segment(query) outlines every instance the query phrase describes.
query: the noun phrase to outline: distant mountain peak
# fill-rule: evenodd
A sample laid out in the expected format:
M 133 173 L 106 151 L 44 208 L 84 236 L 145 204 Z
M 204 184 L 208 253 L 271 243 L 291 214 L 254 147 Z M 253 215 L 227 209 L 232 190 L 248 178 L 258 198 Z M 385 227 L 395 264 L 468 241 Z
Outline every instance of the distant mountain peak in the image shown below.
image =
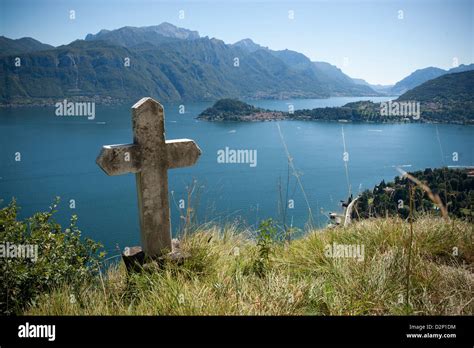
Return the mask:
M 238 47 L 248 52 L 252 52 L 256 51 L 260 49 L 267 49 L 267 48 L 255 43 L 252 39 L 248 38 L 246 38 L 239 41 L 235 42 L 232 46 Z
M 165 22 L 160 23 L 162 24 L 156 25 L 159 27 L 164 27 L 179 28 L 171 23 L 165 21 Z
M 18 39 L 11 39 L 4 36 L 0 36 L 0 55 L 6 55 L 24 53 L 39 51 L 44 50 L 53 49 L 55 46 L 48 45 L 30 37 L 25 37 Z
M 100 30 L 98 34 L 105 34 L 110 32 L 110 30 L 105 29 L 101 29 L 103 30 Z M 91 35 L 93 34 L 89 34 L 87 35 Z
M 156 26 L 146 27 L 143 28 L 155 28 L 156 32 L 162 35 L 167 37 L 171 37 L 181 39 L 196 39 L 200 38 L 199 32 L 178 27 L 168 22 L 164 22 Z
M 462 64 L 457 67 L 447 70 L 431 66 L 426 68 L 418 69 L 406 77 L 395 84 L 391 90 L 393 94 L 402 94 L 428 81 L 439 77 L 443 75 L 458 72 L 462 72 L 467 71 L 474 70 L 474 64 L 466 65 Z
M 425 68 L 421 68 L 414 71 L 421 71 L 426 70 L 424 71 L 433 70 L 439 71 L 437 70 L 444 70 L 442 69 L 437 67 L 431 66 Z
M 168 22 L 164 22 L 158 25 L 140 27 L 126 26 L 112 30 L 102 29 L 96 34 L 88 34 L 85 39 L 86 41 L 99 40 L 109 41 L 124 46 L 129 47 L 147 42 L 153 44 L 157 44 L 174 40 L 190 40 L 199 39 L 200 37 L 199 32 L 178 27 Z
M 241 45 L 252 46 L 256 46 L 260 47 L 260 45 L 256 44 L 253 40 L 249 38 L 245 38 L 245 39 L 240 40 L 233 44 L 236 45 Z

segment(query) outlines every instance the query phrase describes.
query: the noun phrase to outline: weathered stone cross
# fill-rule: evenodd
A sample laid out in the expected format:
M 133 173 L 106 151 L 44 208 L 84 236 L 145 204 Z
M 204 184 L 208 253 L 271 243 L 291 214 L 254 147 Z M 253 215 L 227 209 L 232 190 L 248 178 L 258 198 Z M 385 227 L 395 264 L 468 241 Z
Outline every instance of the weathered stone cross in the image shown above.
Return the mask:
M 201 151 L 194 141 L 187 139 L 165 140 L 164 113 L 162 105 L 151 98 L 143 98 L 132 107 L 132 120 L 134 136 L 134 144 L 108 145 L 104 146 L 96 161 L 107 175 L 118 175 L 126 173 L 136 173 L 136 179 L 140 219 L 141 239 L 143 250 L 146 256 L 154 257 L 161 256 L 166 250 L 171 251 L 170 213 L 169 206 L 167 169 L 192 166 L 201 155 Z

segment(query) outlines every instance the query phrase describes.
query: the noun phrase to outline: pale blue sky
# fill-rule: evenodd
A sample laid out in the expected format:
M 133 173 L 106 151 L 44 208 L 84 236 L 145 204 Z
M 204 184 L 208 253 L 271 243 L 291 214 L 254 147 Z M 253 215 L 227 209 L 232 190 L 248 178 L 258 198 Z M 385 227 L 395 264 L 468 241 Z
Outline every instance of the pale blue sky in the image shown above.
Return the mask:
M 89 0 L 0 0 L 0 34 L 12 38 L 28 36 L 56 46 L 67 43 L 103 29 L 114 29 L 124 26 L 140 26 L 155 25 L 166 21 L 181 27 L 199 31 L 202 36 L 216 37 L 230 44 L 246 37 L 273 49 L 292 49 L 303 53 L 313 60 L 326 61 L 337 66 L 352 77 L 363 78 L 371 83 L 389 84 L 394 83 L 417 69 L 432 66 L 451 68 L 455 57 L 461 65 L 474 62 L 474 0 L 412 0 L 396 1 L 384 0 L 308 1 L 174 1 L 128 0 L 121 1 Z M 76 20 L 69 20 L 69 10 L 76 10 Z M 184 10 L 185 18 L 179 19 L 179 10 Z M 289 19 L 289 11 L 294 11 L 294 19 Z

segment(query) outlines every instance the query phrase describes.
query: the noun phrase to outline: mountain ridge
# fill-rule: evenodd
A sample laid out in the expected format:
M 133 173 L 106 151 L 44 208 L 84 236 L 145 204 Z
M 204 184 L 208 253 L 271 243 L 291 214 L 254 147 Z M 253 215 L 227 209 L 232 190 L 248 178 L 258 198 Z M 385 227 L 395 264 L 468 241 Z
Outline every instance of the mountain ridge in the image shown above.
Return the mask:
M 470 64 L 466 65 L 462 64 L 458 66 L 447 70 L 435 67 L 429 67 L 421 69 L 416 70 L 406 77 L 399 81 L 391 88 L 390 92 L 396 95 L 401 95 L 406 92 L 430 80 L 434 79 L 443 75 L 453 73 L 474 70 L 474 64 Z
M 392 94 L 393 89 L 399 91 L 408 80 L 413 86 L 425 82 L 429 71 L 434 76 L 454 71 L 474 70 L 474 64 L 460 66 L 447 71 L 437 68 L 419 69 L 392 87 L 372 85 L 361 79 L 354 79 L 343 73 L 341 69 L 326 62 L 314 62 L 303 54 L 292 50 L 272 50 L 256 43 L 248 38 L 229 44 L 215 38 L 202 37 L 195 31 L 177 27 L 170 23 L 165 22 L 158 25 L 143 27 L 127 26 L 112 30 L 103 29 L 95 34 L 88 34 L 84 40 L 78 40 L 56 47 L 28 38 L 13 40 L 0 36 L 0 71 L 4 77 L 0 81 L 2 88 L 0 99 L 2 105 L 49 103 L 58 98 L 93 98 L 97 101 L 105 100 L 122 101 L 146 94 L 164 101 L 177 101 L 214 100 L 226 97 L 268 99 L 307 98 L 325 98 L 333 96 L 374 96 Z M 21 54 L 22 67 L 13 66 L 10 57 L 14 54 Z M 130 65 L 124 68 L 124 59 L 129 59 Z
M 141 43 L 148 42 L 155 45 L 176 40 L 185 40 L 200 39 L 199 32 L 177 27 L 172 24 L 167 22 L 164 22 L 158 25 L 139 27 L 126 26 L 112 30 L 101 29 L 97 34 L 87 34 L 84 41 L 108 41 L 129 48 Z
M 44 51 L 28 52 L 23 55 L 21 67 L 13 66 L 7 56 L 0 57 L 0 71 L 4 77 L 2 83 L 1 101 L 3 105 L 29 104 L 37 102 L 51 103 L 58 98 L 93 98 L 99 102 L 104 99 L 121 101 L 149 95 L 164 102 L 181 101 L 214 100 L 225 97 L 280 99 L 295 98 L 325 98 L 338 95 L 377 95 L 372 89 L 354 84 L 352 80 L 335 67 L 331 66 L 340 76 L 326 76 L 318 71 L 318 66 L 300 53 L 288 50 L 274 51 L 264 48 L 254 50 L 226 43 L 216 38 L 200 37 L 197 32 L 176 27 L 168 23 L 163 23 L 157 26 L 143 27 L 124 27 L 114 30 L 102 30 L 95 34 L 86 36 L 86 40 L 79 40 Z M 125 66 L 125 59 L 130 64 Z M 253 42 L 248 38 L 247 43 Z
M 37 51 L 52 49 L 55 47 L 41 42 L 30 37 L 25 37 L 18 39 L 11 39 L 4 36 L 0 36 L 0 56 L 5 56 L 19 54 L 27 53 Z

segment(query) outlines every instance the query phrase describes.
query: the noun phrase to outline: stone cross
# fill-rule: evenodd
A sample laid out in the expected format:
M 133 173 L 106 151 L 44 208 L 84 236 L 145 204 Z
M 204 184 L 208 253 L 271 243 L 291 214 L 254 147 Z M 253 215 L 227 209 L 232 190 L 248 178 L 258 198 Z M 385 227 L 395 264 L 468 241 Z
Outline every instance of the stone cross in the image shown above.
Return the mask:
M 142 247 L 146 256 L 155 257 L 163 255 L 166 250 L 171 251 L 170 213 L 168 191 L 168 169 L 191 166 L 195 163 L 201 154 L 201 150 L 192 139 L 165 140 L 164 115 L 163 105 L 151 98 L 143 98 L 132 106 L 132 120 L 134 139 L 133 144 L 105 145 L 97 158 L 96 162 L 107 175 L 118 175 L 126 173 L 135 173 L 138 197 Z

